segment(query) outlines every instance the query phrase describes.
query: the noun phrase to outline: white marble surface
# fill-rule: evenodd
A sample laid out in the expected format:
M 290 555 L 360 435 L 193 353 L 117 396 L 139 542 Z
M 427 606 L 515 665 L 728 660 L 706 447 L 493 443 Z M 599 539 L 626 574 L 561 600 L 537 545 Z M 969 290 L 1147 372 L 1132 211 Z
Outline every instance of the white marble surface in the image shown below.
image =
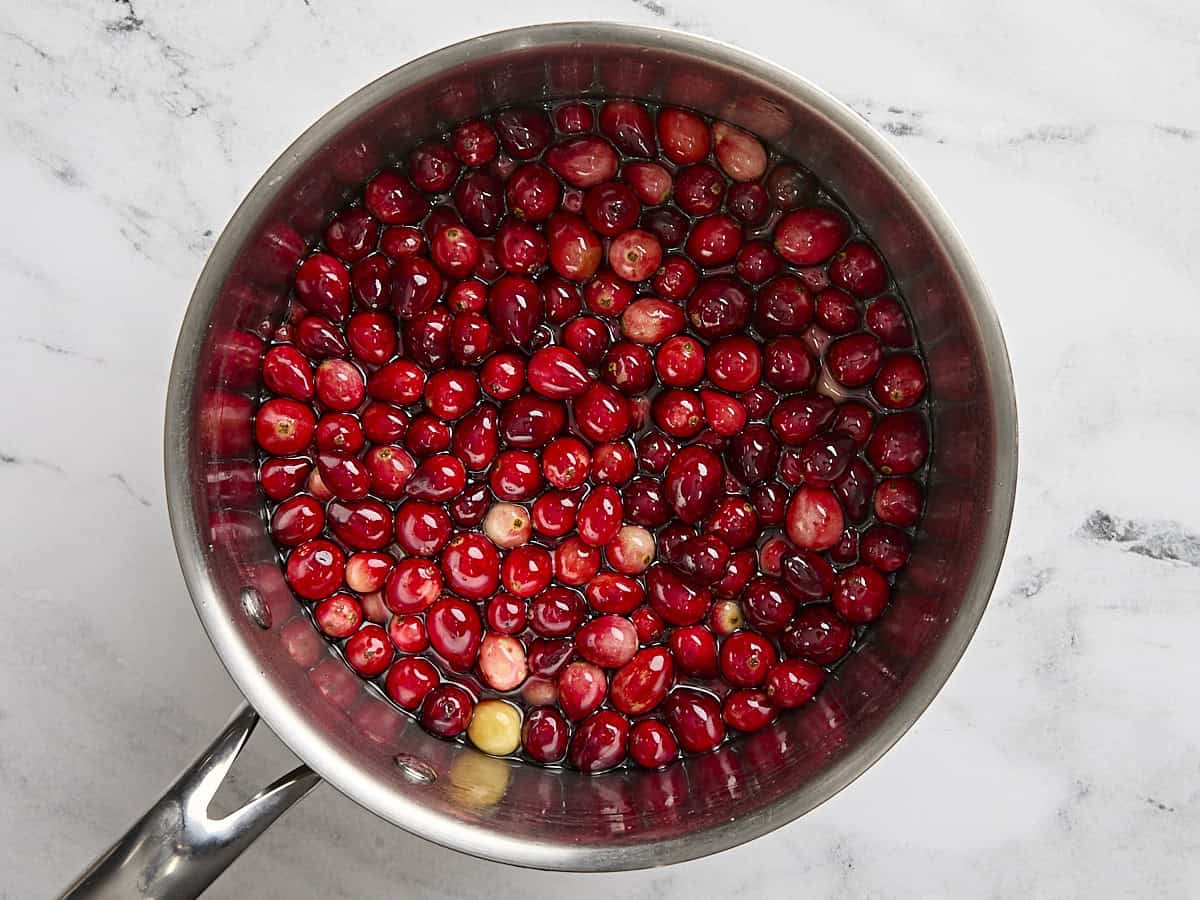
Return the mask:
M 0 651 L 0 895 L 21 900 L 51 894 L 131 820 L 221 723 L 237 698 L 187 602 L 168 533 L 160 463 L 161 416 L 170 353 L 191 287 L 216 234 L 253 180 L 310 121 L 353 89 L 415 55 L 478 32 L 539 21 L 603 17 L 683 27 L 757 51 L 813 78 L 882 127 L 940 195 L 976 254 L 1005 324 L 1018 383 L 1023 443 L 1018 507 L 1008 559 L 980 632 L 944 692 L 909 735 L 862 779 L 811 816 L 736 851 L 664 870 L 602 877 L 536 873 L 475 861 L 405 836 L 324 787 L 288 815 L 214 886 L 212 897 L 714 897 L 1185 897 L 1200 894 L 1200 658 L 1194 646 L 1200 599 L 1200 486 L 1195 477 L 1200 379 L 1200 7 L 1175 0 L 1009 4 L 614 0 L 523 0 L 515 3 L 401 4 L 376 0 L 181 4 L 150 0 L 0 3 L 0 433 L 0 591 L 7 628 Z M 249 751 L 243 787 L 288 765 L 289 753 L 268 738 Z

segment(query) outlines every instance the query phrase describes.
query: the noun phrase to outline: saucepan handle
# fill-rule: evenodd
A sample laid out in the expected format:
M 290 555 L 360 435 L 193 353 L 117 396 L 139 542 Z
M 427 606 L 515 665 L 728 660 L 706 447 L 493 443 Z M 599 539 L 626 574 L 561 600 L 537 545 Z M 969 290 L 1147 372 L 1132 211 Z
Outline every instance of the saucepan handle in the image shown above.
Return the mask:
M 65 898 L 193 898 L 200 895 L 265 829 L 320 782 L 319 776 L 301 764 L 222 819 L 210 818 L 208 811 L 212 800 L 260 718 L 248 704 L 243 704 L 211 745 L 178 778 L 162 796 L 113 846 L 106 851 L 61 895 Z

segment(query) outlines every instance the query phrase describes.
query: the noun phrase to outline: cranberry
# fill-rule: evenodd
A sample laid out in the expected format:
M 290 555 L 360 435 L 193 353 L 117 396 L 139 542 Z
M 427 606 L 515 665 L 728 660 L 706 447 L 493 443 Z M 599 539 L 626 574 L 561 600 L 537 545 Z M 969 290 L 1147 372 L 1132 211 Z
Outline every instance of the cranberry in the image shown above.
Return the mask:
M 854 400 L 849 400 L 841 404 L 831 425 L 831 430 L 841 432 L 850 435 L 859 447 L 865 446 L 873 430 L 875 417 L 871 409 L 864 404 Z
M 563 104 L 556 109 L 554 115 L 555 126 L 559 131 L 567 133 L 577 133 L 591 131 L 593 127 L 594 119 L 592 108 L 583 101 L 574 101 Z
M 606 326 L 601 320 L 590 317 L 578 317 L 567 324 L 562 331 L 562 342 L 575 352 L 590 366 L 599 366 L 608 350 L 611 343 L 611 334 Z
M 827 331 L 833 334 L 844 334 L 854 331 L 859 327 L 861 318 L 856 304 L 852 297 L 836 288 L 828 288 L 818 294 L 815 303 L 815 317 L 818 324 Z
M 830 595 L 834 585 L 835 577 L 833 569 L 825 559 L 816 553 L 806 549 L 796 549 L 782 557 L 782 575 L 785 583 L 791 592 L 805 602 L 820 600 Z
M 516 398 L 505 405 L 501 413 L 499 426 L 500 436 L 509 446 L 527 450 L 542 448 L 562 431 L 567 416 L 561 403 L 547 399 L 527 395 Z
M 602 236 L 613 237 L 635 226 L 641 211 L 641 204 L 636 193 L 628 186 L 620 182 L 609 181 L 592 187 L 586 194 L 583 205 L 583 215 L 590 226 Z
M 425 252 L 426 242 L 424 234 L 419 228 L 412 226 L 394 226 L 384 230 L 379 241 L 379 248 L 382 254 L 394 261 L 404 257 L 420 255 Z M 352 287 L 355 280 L 355 273 L 360 267 L 356 266 L 352 274 Z M 382 270 L 375 274 L 383 274 Z
M 716 391 L 704 389 L 700 392 L 705 418 L 716 433 L 723 437 L 731 437 L 741 432 L 745 427 L 748 417 L 744 405 L 736 399 Z
M 677 165 L 687 165 L 701 162 L 708 154 L 710 143 L 709 127 L 698 115 L 689 111 L 675 108 L 664 108 L 659 111 L 657 122 L 657 132 L 663 154 Z
M 766 344 L 764 351 L 763 378 L 771 387 L 784 392 L 804 390 L 812 385 L 817 375 L 817 365 L 803 341 L 798 338 L 785 336 L 773 339 Z
M 385 692 L 401 708 L 412 711 L 420 708 L 427 696 L 440 683 L 440 676 L 435 666 L 424 658 L 405 658 L 396 662 L 388 671 L 385 681 Z
M 675 254 L 666 258 L 660 268 L 653 277 L 652 286 L 655 292 L 668 300 L 681 301 L 691 294 L 699 281 L 699 274 L 695 265 L 683 256 Z
M 802 485 L 793 494 L 787 510 L 786 526 L 789 538 L 799 547 L 812 550 L 824 550 L 834 545 L 840 535 L 844 524 L 843 512 L 835 494 L 827 488 Z
M 527 605 L 525 601 L 508 594 L 499 594 L 490 600 L 486 610 L 486 619 L 488 627 L 491 631 L 509 635 L 518 634 L 525 629 L 527 621 Z
M 303 598 L 312 600 L 325 598 L 333 593 L 343 580 L 345 557 L 341 550 L 329 541 L 316 539 L 299 545 L 289 554 L 286 566 L 287 579 L 293 590 Z
M 615 615 L 605 615 L 592 620 L 583 626 L 575 637 L 576 650 L 584 659 L 603 668 L 618 669 L 630 662 L 638 650 L 638 637 L 633 625 L 628 619 Z
M 613 710 L 598 710 L 580 725 L 571 740 L 569 747 L 569 760 L 574 767 L 586 773 L 595 773 L 616 767 L 625 759 L 629 727 L 628 719 Z
M 574 646 L 572 641 L 564 639 L 553 639 L 537 638 L 530 643 L 527 658 L 530 672 L 537 677 L 548 678 L 556 677 L 574 656 Z
M 694 226 L 685 245 L 686 254 L 701 267 L 714 268 L 733 262 L 742 246 L 743 240 L 741 226 L 730 216 L 719 214 L 700 219 Z
M 875 491 L 873 499 L 873 507 L 876 517 L 886 523 L 903 528 L 911 527 L 919 521 L 923 505 L 923 491 L 920 483 L 910 478 L 891 478 L 881 481 Z
M 541 294 L 536 284 L 528 278 L 517 275 L 505 275 L 490 287 L 488 298 L 488 315 L 497 330 L 497 335 L 500 341 L 519 347 L 528 347 L 533 335 L 543 316 L 543 306 Z
M 602 383 L 594 383 L 582 394 L 573 399 L 572 404 L 576 426 L 584 437 L 593 441 L 612 442 L 626 435 L 632 429 L 632 419 L 628 403 L 622 395 L 610 386 Z
M 318 627 L 325 635 L 335 638 L 345 638 L 357 631 L 364 619 L 362 607 L 355 598 L 347 594 L 341 593 L 327 598 L 316 604 L 313 609 L 313 617 Z
M 776 719 L 779 711 L 767 692 L 756 690 L 739 690 L 731 693 L 724 699 L 722 706 L 722 719 L 728 726 L 744 732 L 760 731 Z
M 615 442 L 606 442 L 594 447 L 591 474 L 592 481 L 599 484 L 624 485 L 635 474 L 637 461 L 634 452 L 627 443 Z
M 684 387 L 697 384 L 703 378 L 706 363 L 704 349 L 695 339 L 685 335 L 677 335 L 665 341 L 659 349 L 654 358 L 654 369 L 665 384 L 677 387 Z
M 814 313 L 814 302 L 811 294 L 803 283 L 795 277 L 785 275 L 773 279 L 759 291 L 754 310 L 754 322 L 757 329 L 769 338 L 784 335 L 802 335 L 812 320 Z
M 890 525 L 877 523 L 866 529 L 862 534 L 860 540 L 860 554 L 863 561 L 886 573 L 895 572 L 906 564 L 911 553 L 911 540 L 906 533 Z
M 560 346 L 548 346 L 535 352 L 528 362 L 527 377 L 531 388 L 546 397 L 553 399 L 565 398 L 584 392 L 591 380 L 583 362 L 575 352 Z
M 752 135 L 725 122 L 714 122 L 712 129 L 713 150 L 718 162 L 727 175 L 736 182 L 752 182 L 758 180 L 766 172 L 767 160 L 766 152 L 760 141 Z
M 503 634 L 490 633 L 484 636 L 480 645 L 478 664 L 480 675 L 485 684 L 495 690 L 503 692 L 516 689 L 524 682 L 528 674 L 526 655 L 523 645 L 516 638 Z
M 629 756 L 638 765 L 647 769 L 657 769 L 663 767 L 678 756 L 678 743 L 666 724 L 656 719 L 647 719 L 635 723 L 629 733 L 628 746 Z
M 270 459 L 263 463 L 259 473 L 259 480 L 268 498 L 279 501 L 295 494 L 308 476 L 313 467 L 311 461 L 302 457 L 282 457 Z
M 859 523 L 865 520 L 870 510 L 871 496 L 875 487 L 875 479 L 870 467 L 856 456 L 850 463 L 843 474 L 833 482 L 833 487 L 841 502 L 847 519 L 851 522 Z M 852 441 L 848 436 L 835 434 L 831 441 L 840 442 Z M 815 483 L 820 478 L 809 478 Z
M 779 443 L 766 426 L 759 424 L 749 424 L 742 433 L 732 438 L 725 453 L 725 459 L 731 471 L 745 483 L 749 485 L 764 481 L 773 476 L 779 456 Z
M 856 561 L 858 557 L 859 543 L 859 534 L 854 528 L 846 528 L 835 545 L 828 550 L 828 555 L 833 562 L 845 565 Z
M 373 593 L 382 589 L 394 563 L 393 559 L 388 553 L 366 552 L 356 552 L 346 561 L 345 580 L 348 587 L 357 592 L 365 594 Z
M 850 234 L 850 225 L 838 211 L 828 208 L 816 207 L 787 213 L 777 224 L 774 231 L 774 248 L 786 261 L 799 266 L 813 266 L 829 260 Z
M 560 537 L 570 532 L 574 527 L 578 504 L 575 498 L 569 493 L 561 491 L 549 491 L 537 498 L 532 507 L 532 526 L 542 535 L 552 538 Z
M 702 753 L 712 750 L 724 740 L 725 730 L 718 702 L 710 695 L 691 688 L 680 688 L 670 694 L 664 704 L 665 717 L 683 750 L 693 753 Z
M 466 173 L 458 182 L 453 193 L 454 207 L 462 217 L 464 224 L 477 235 L 488 236 L 495 234 L 504 211 L 504 190 L 502 182 L 495 175 L 483 170 L 476 170 Z
M 740 496 L 726 496 L 719 501 L 704 523 L 704 533 L 718 536 L 733 549 L 741 549 L 754 541 L 759 532 L 759 523 L 752 505 Z
M 652 385 L 654 378 L 654 359 L 645 348 L 627 341 L 622 341 L 614 345 L 605 356 L 601 370 L 601 376 L 607 382 L 626 394 L 637 394 L 646 390 Z
M 400 447 L 382 445 L 374 447 L 369 451 L 364 461 L 369 478 L 370 491 L 386 499 L 397 499 L 403 495 L 406 484 L 416 469 L 416 464 L 410 454 Z
M 364 191 L 364 202 L 366 206 L 377 219 L 389 225 L 403 225 L 412 224 L 421 220 L 428 210 L 428 203 L 421 191 L 406 177 L 392 170 L 384 170 L 368 182 Z
M 426 615 L 426 623 L 432 648 L 443 658 L 452 669 L 462 672 L 469 670 L 474 663 L 479 650 L 483 632 L 481 620 L 475 606 L 463 600 L 452 597 L 444 597 L 433 604 Z
M 856 334 L 838 339 L 830 345 L 826 355 L 826 363 L 830 372 L 839 383 L 848 387 L 861 387 L 870 382 L 879 370 L 882 362 L 882 351 L 878 341 L 874 336 L 867 334 Z
M 452 136 L 452 145 L 456 156 L 466 165 L 476 167 L 485 165 L 494 159 L 499 149 L 499 143 L 496 134 L 487 123 L 475 119 L 464 123 L 456 128 Z
M 365 257 L 374 249 L 378 235 L 378 222 L 364 209 L 352 208 L 344 211 L 335 217 L 326 228 L 324 234 L 325 244 L 333 253 L 346 262 L 353 263 Z
M 403 439 L 410 424 L 408 415 L 401 409 L 388 403 L 370 402 L 361 413 L 361 431 L 364 437 L 374 445 L 389 444 Z M 344 446 L 336 446 L 331 449 L 344 449 L 355 452 Z
M 344 646 L 345 658 L 352 668 L 363 677 L 373 677 L 383 673 L 391 663 L 395 652 L 386 632 L 379 625 L 368 624 L 349 638 Z
M 618 156 L 612 145 L 600 137 L 589 135 L 569 139 L 550 148 L 545 155 L 545 162 L 569 184 L 577 188 L 590 188 L 607 181 L 615 176 L 618 168 Z
M 547 228 L 550 264 L 559 275 L 571 281 L 585 281 L 596 273 L 603 257 L 603 249 L 600 239 L 577 214 L 557 212 L 551 216 Z
M 405 436 L 405 444 L 415 456 L 422 457 L 447 450 L 451 445 L 452 435 L 448 425 L 432 415 L 423 414 L 413 420 Z
M 658 269 L 663 257 L 663 250 L 658 238 L 652 233 L 639 229 L 630 229 L 615 237 L 610 244 L 608 254 L 609 265 L 618 276 L 630 282 L 639 282 L 648 278 Z
M 744 330 L 750 319 L 752 300 L 751 294 L 734 278 L 722 274 L 702 280 L 687 301 L 686 314 L 693 330 L 701 337 L 710 340 L 735 334 Z
M 745 620 L 740 606 L 736 601 L 726 599 L 714 602 L 707 617 L 707 626 L 715 635 L 728 636 L 743 627 Z
M 553 439 L 546 448 L 542 460 L 542 470 L 546 480 L 556 487 L 564 490 L 578 487 L 584 483 L 587 478 L 590 464 L 590 454 L 586 446 L 574 437 L 560 437 Z
M 678 516 L 686 522 L 699 522 L 712 508 L 721 490 L 722 467 L 720 458 L 708 448 L 693 446 L 685 449 L 675 456 L 668 467 L 664 483 L 667 499 Z
M 462 528 L 471 528 L 481 524 L 486 514 L 491 498 L 489 489 L 485 482 L 468 482 L 463 491 L 449 503 L 448 510 L 455 524 Z
M 698 625 L 673 629 L 669 639 L 671 653 L 680 669 L 687 674 L 701 678 L 709 678 L 715 676 L 718 670 L 718 653 L 717 644 L 710 631 Z
M 588 493 L 580 504 L 577 515 L 576 526 L 581 540 L 591 546 L 598 547 L 608 543 L 620 529 L 623 513 L 621 498 L 616 488 L 611 486 L 597 486 Z
M 600 552 L 598 548 L 589 545 L 577 538 L 568 538 L 554 550 L 554 577 L 564 584 L 585 584 L 593 578 L 600 569 Z
M 559 675 L 557 684 L 560 707 L 569 719 L 577 721 L 586 717 L 600 706 L 606 696 L 608 689 L 606 677 L 602 669 L 592 663 L 577 661 L 566 666 Z
M 521 160 L 531 159 L 540 155 L 550 143 L 553 132 L 552 125 L 546 113 L 539 109 L 513 108 L 500 111 L 495 117 L 494 125 L 500 141 L 506 152 L 516 159 Z
M 548 218 L 557 206 L 560 194 L 559 183 L 550 170 L 540 163 L 528 163 L 517 168 L 510 177 L 506 186 L 506 195 L 509 211 L 519 219 L 528 222 L 541 222 Z
M 730 598 L 739 595 L 752 576 L 756 565 L 756 556 L 752 549 L 735 552 L 731 557 L 725 573 L 720 581 L 714 584 L 712 589 L 715 594 L 720 597 Z
M 610 270 L 604 269 L 584 286 L 584 302 L 590 312 L 605 316 L 616 316 L 622 313 L 632 301 L 635 293 L 634 285 L 618 277 Z
M 773 204 L 780 209 L 785 211 L 795 209 L 813 202 L 817 193 L 816 181 L 811 174 L 792 163 L 782 162 L 777 164 L 768 176 L 766 182 L 767 189 Z
M 549 585 L 553 572 L 553 563 L 550 553 L 543 548 L 533 545 L 524 545 L 513 549 L 505 558 L 501 566 L 501 579 L 506 590 L 519 598 L 529 598 L 543 590 Z
M 350 302 L 350 280 L 349 273 L 343 263 L 333 256 L 325 253 L 316 253 L 303 260 L 296 273 L 294 282 L 297 299 L 312 312 L 336 322 L 343 320 L 349 312 Z
M 859 297 L 869 297 L 881 292 L 887 287 L 888 275 L 882 260 L 874 249 L 864 242 L 856 241 L 846 245 L 829 266 L 829 277 L 833 284 L 846 290 Z
M 408 500 L 397 509 L 395 519 L 395 533 L 396 543 L 408 553 L 417 556 L 434 556 L 446 543 L 450 538 L 451 523 L 448 515 L 441 507 L 417 500 Z
M 683 310 L 675 304 L 654 298 L 643 298 L 632 303 L 623 313 L 621 325 L 622 333 L 625 338 L 639 344 L 657 345 L 684 328 L 684 317 Z
M 295 343 L 298 349 L 311 359 L 320 359 L 345 356 L 348 352 L 348 347 L 342 334 L 326 319 L 319 316 L 306 316 L 296 328 Z
M 913 342 L 912 331 L 902 305 L 896 298 L 890 295 L 883 295 L 868 303 L 865 318 L 867 328 L 879 338 L 881 342 L 890 347 L 910 347 Z
M 726 185 L 724 177 L 714 168 L 706 164 L 699 164 L 681 168 L 676 174 L 674 189 L 674 200 L 681 210 L 691 216 L 697 217 L 709 215 L 720 209 L 725 195 Z
M 829 604 L 807 606 L 798 612 L 793 622 L 781 638 L 783 649 L 789 656 L 802 658 L 819 665 L 830 665 L 843 657 L 850 647 L 853 637 L 853 630 L 834 610 Z
M 507 400 L 517 395 L 525 384 L 525 364 L 521 358 L 512 353 L 502 353 L 490 357 L 484 362 L 479 375 L 480 386 L 485 393 L 498 400 Z
M 625 154 L 630 156 L 651 157 L 655 154 L 656 146 L 653 120 L 646 107 L 634 101 L 622 100 L 611 100 L 605 102 L 601 108 L 598 123 L 600 131 L 607 137 Z
M 769 196 L 762 185 L 755 183 L 737 183 L 730 189 L 726 205 L 729 213 L 746 225 L 757 226 L 765 223 L 769 210 Z M 758 281 L 764 280 L 779 270 L 783 262 L 773 251 L 771 243 L 762 239 L 751 242 L 755 245 L 754 256 L 758 259 L 763 271 L 768 271 Z
M 465 731 L 470 722 L 474 707 L 474 700 L 464 688 L 450 683 L 442 683 L 433 688 L 427 695 L 421 707 L 420 720 L 424 729 L 436 736 L 446 738 L 454 737 Z
M 566 755 L 570 733 L 570 727 L 559 711 L 546 707 L 532 709 L 526 717 L 522 730 L 522 745 L 526 753 L 536 762 L 549 765 L 559 762 Z
M 895 354 L 884 361 L 872 386 L 872 394 L 882 406 L 892 409 L 899 409 L 911 406 L 919 401 L 924 392 L 926 383 L 924 370 L 919 360 L 913 354 Z
M 537 493 L 542 483 L 542 479 L 537 458 L 534 454 L 523 450 L 506 450 L 498 455 L 496 462 L 489 476 L 489 483 L 496 496 L 502 500 L 518 502 L 532 499 Z
M 663 247 L 670 249 L 678 247 L 682 245 L 687 235 L 689 227 L 689 220 L 676 209 L 669 207 L 648 210 L 642 214 L 640 224 L 642 229 L 655 237 Z
M 361 460 L 342 452 L 330 450 L 318 453 L 317 464 L 322 480 L 332 495 L 344 500 L 353 500 L 365 498 L 370 488 L 370 475 Z
M 611 572 L 600 572 L 587 582 L 585 596 L 592 609 L 603 614 L 628 614 L 641 605 L 644 599 L 644 591 L 640 583 L 631 577 Z
M 762 577 L 752 580 L 748 585 L 742 598 L 742 606 L 750 626 L 766 634 L 776 634 L 782 631 L 795 613 L 796 602 L 787 586 L 776 578 Z
M 316 537 L 324 529 L 325 517 L 320 503 L 310 496 L 297 496 L 285 501 L 276 508 L 271 521 L 271 533 L 278 542 L 288 546 L 294 546 Z
M 499 584 L 499 556 L 494 545 L 480 534 L 459 534 L 450 540 L 441 556 L 441 567 L 445 577 L 445 584 L 454 593 L 471 600 L 480 600 L 492 596 Z
M 711 602 L 711 595 L 707 589 L 692 587 L 673 571 L 661 565 L 654 565 L 646 571 L 646 584 L 650 606 L 672 625 L 689 625 L 700 621 L 704 616 Z
M 777 657 L 774 647 L 769 640 L 754 632 L 742 631 L 729 636 L 721 646 L 719 662 L 721 674 L 727 682 L 737 687 L 749 688 L 759 686 L 765 681 L 768 669 L 775 664 Z
M 291 346 L 285 344 L 270 348 L 262 362 L 263 379 L 266 386 L 272 393 L 296 400 L 307 400 L 313 396 L 314 384 L 312 368 L 305 356 Z
M 652 207 L 664 203 L 671 196 L 673 180 L 671 174 L 664 168 L 656 163 L 638 162 L 634 161 L 624 164 L 621 177 L 636 193 L 640 202 Z
M 255 433 L 258 444 L 269 453 L 276 455 L 285 455 L 297 453 L 305 449 L 312 438 L 316 423 L 315 418 L 310 408 L 296 401 L 282 398 L 276 398 L 268 401 L 260 407 L 255 419 Z
M 442 579 L 438 567 L 428 559 L 410 558 L 399 561 L 388 576 L 384 592 L 384 601 L 388 609 L 397 614 L 412 614 L 424 611 L 440 596 L 442 588 Z
M 867 458 L 878 471 L 886 475 L 909 475 L 921 468 L 929 452 L 929 439 L 927 427 L 923 418 L 916 412 L 902 412 L 881 418 L 866 447 Z
M 338 500 L 331 500 L 326 510 L 329 528 L 342 543 L 354 549 L 375 550 L 386 546 L 392 538 L 392 517 L 389 509 L 378 500 L 367 499 L 356 502 L 344 503 Z
M 889 599 L 889 586 L 882 576 L 876 570 L 865 564 L 858 564 L 845 569 L 839 574 L 833 593 L 833 604 L 838 613 L 849 622 L 859 624 L 872 621 L 880 616 Z

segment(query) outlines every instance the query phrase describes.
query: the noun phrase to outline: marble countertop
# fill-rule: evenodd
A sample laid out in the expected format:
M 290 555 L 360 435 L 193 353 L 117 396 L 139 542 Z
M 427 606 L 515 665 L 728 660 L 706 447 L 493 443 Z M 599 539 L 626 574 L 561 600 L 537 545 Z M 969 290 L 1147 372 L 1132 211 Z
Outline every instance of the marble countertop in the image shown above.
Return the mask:
M 51 0 L 0 5 L 0 192 L 8 199 L 0 224 L 0 492 L 5 510 L 0 549 L 0 592 L 9 628 L 0 646 L 0 897 L 49 896 L 134 818 L 222 723 L 238 699 L 186 600 L 167 525 L 160 455 L 164 389 L 178 325 L 206 253 L 242 195 L 288 142 L 342 96 L 411 57 L 478 32 L 541 21 L 602 17 L 680 27 L 734 43 L 802 72 L 853 106 L 885 132 L 941 197 L 977 257 L 1007 333 L 1020 400 L 1023 460 L 1009 557 L 981 629 L 945 690 L 904 741 L 840 796 L 803 819 L 737 850 L 664 870 L 604 876 L 533 873 L 470 859 L 406 836 L 324 786 L 287 815 L 212 888 L 211 897 L 701 897 L 1189 897 L 1200 891 L 1200 658 L 1190 633 L 1200 619 L 1200 484 L 1195 477 L 1200 381 L 1200 8 L 1173 0 L 1007 4 L 820 2 L 787 6 L 762 0 L 563 0 L 439 7 L 367 0 L 178 5 L 157 0 Z M 249 749 L 239 783 L 251 785 L 290 766 L 291 755 L 268 735 Z

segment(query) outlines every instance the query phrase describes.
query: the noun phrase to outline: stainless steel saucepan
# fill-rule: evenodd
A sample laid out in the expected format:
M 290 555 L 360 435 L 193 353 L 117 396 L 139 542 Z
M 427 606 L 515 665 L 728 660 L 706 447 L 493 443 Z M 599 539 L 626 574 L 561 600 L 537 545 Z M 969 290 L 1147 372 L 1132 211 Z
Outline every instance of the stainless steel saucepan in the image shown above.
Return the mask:
M 866 770 L 911 726 L 949 676 L 980 620 L 1000 565 L 1013 508 L 1017 456 L 1014 388 L 1001 330 L 972 261 L 942 207 L 892 148 L 855 113 L 802 78 L 733 47 L 682 33 L 616 24 L 578 23 L 521 28 L 468 40 L 406 64 L 350 96 L 308 129 L 266 172 L 226 226 L 198 281 L 183 323 L 171 374 L 165 424 L 165 465 L 170 517 L 182 570 L 201 622 L 248 704 L 154 807 L 68 891 L 72 897 L 195 897 L 272 821 L 322 779 L 396 826 L 450 848 L 514 865 L 563 870 L 625 870 L 678 862 L 733 847 L 797 818 L 834 795 Z M 251 424 L 263 341 L 285 305 L 288 278 L 300 253 L 349 194 L 384 162 L 457 121 L 504 105 L 577 95 L 637 97 L 692 107 L 748 128 L 804 163 L 846 200 L 884 252 L 907 296 L 928 360 L 936 449 L 922 534 L 888 611 L 814 702 L 758 733 L 656 772 L 629 770 L 594 776 L 509 762 L 431 737 L 350 672 L 311 626 L 281 576 L 258 503 Z M 260 715 L 304 763 L 230 816 L 212 821 L 206 807 Z

